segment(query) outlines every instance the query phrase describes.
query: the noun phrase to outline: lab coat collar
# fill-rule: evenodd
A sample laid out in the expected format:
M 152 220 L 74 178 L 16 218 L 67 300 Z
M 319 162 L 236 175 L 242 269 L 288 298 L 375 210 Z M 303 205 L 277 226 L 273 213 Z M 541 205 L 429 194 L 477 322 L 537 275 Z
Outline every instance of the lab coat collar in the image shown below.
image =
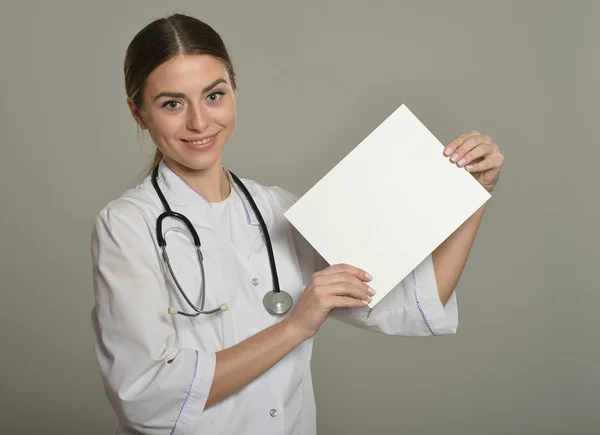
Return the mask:
M 159 165 L 157 181 L 159 186 L 168 202 L 171 206 L 176 205 L 182 207 L 192 206 L 203 216 L 208 213 L 213 206 L 207 199 L 195 190 L 184 180 L 169 168 L 162 159 Z M 234 181 L 228 169 L 223 167 L 228 177 L 233 190 L 231 194 L 236 194 L 240 196 L 243 202 L 247 219 L 248 225 L 259 225 L 259 222 L 248 200 L 245 196 L 243 192 Z M 150 187 L 154 193 L 154 190 L 150 182 Z M 241 179 L 242 183 L 246 180 Z

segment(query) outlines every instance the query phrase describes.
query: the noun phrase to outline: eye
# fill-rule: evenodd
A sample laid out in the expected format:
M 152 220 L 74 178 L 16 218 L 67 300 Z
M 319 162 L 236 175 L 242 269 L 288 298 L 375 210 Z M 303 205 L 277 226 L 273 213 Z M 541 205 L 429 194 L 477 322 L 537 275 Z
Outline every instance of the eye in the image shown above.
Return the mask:
M 217 102 L 221 100 L 223 95 L 224 95 L 224 92 L 220 91 L 218 91 L 213 93 L 212 93 L 207 97 L 210 102 L 213 103 Z
M 175 110 L 179 108 L 177 105 L 177 104 L 181 104 L 179 101 L 175 100 L 170 100 L 165 102 L 160 106 L 169 110 Z

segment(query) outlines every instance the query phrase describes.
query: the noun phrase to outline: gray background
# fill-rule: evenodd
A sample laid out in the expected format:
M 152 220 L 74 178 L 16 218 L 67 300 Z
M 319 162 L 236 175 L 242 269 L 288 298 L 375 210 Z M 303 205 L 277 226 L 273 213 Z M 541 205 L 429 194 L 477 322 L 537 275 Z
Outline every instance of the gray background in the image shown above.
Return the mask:
M 395 338 L 369 333 L 330 320 L 317 337 L 313 364 L 320 434 L 599 434 L 600 350 L 597 346 L 599 209 L 596 174 L 598 163 L 598 124 L 600 9 L 596 1 L 421 1 L 251 1 L 247 2 L 73 1 L 2 2 L 0 10 L 2 157 L 0 161 L 2 315 L 0 319 L 1 432 L 24 434 L 110 434 L 116 421 L 104 396 L 93 352 L 89 314 L 93 302 L 89 245 L 92 218 L 108 201 L 137 183 L 154 150 L 150 138 L 139 135 L 126 106 L 122 72 L 123 53 L 134 34 L 151 20 L 172 12 L 186 12 L 208 22 L 221 34 L 229 48 L 239 77 L 239 125 L 225 153 L 225 164 L 239 175 L 302 194 L 404 102 L 444 144 L 460 133 L 476 128 L 492 136 L 506 156 L 506 163 L 458 288 L 460 323 L 457 336 L 428 339 Z

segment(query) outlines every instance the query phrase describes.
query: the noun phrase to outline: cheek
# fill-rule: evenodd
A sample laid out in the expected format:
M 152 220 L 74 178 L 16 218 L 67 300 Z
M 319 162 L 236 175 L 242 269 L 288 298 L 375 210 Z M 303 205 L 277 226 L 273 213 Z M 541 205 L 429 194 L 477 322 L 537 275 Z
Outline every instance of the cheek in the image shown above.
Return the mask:
M 170 115 L 162 114 L 155 114 L 151 120 L 151 128 L 149 128 L 150 132 L 153 136 L 157 138 L 171 136 L 180 129 L 183 121 L 183 117 L 174 114 Z
M 220 124 L 229 127 L 234 127 L 236 123 L 236 107 L 234 102 L 228 102 L 228 103 L 220 107 L 218 111 L 215 114 L 215 120 Z

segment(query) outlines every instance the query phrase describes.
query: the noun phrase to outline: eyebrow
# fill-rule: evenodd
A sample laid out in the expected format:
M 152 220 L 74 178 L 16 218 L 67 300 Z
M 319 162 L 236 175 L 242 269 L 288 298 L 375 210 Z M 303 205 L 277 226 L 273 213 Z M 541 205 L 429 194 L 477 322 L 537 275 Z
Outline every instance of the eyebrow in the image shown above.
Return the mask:
M 185 94 L 181 93 L 173 92 L 162 92 L 160 93 L 154 97 L 154 101 L 162 97 L 177 98 L 185 98 Z M 209 91 L 216 86 L 221 83 L 226 83 L 226 80 L 222 78 L 219 78 L 206 87 L 202 90 L 202 93 L 205 93 Z

